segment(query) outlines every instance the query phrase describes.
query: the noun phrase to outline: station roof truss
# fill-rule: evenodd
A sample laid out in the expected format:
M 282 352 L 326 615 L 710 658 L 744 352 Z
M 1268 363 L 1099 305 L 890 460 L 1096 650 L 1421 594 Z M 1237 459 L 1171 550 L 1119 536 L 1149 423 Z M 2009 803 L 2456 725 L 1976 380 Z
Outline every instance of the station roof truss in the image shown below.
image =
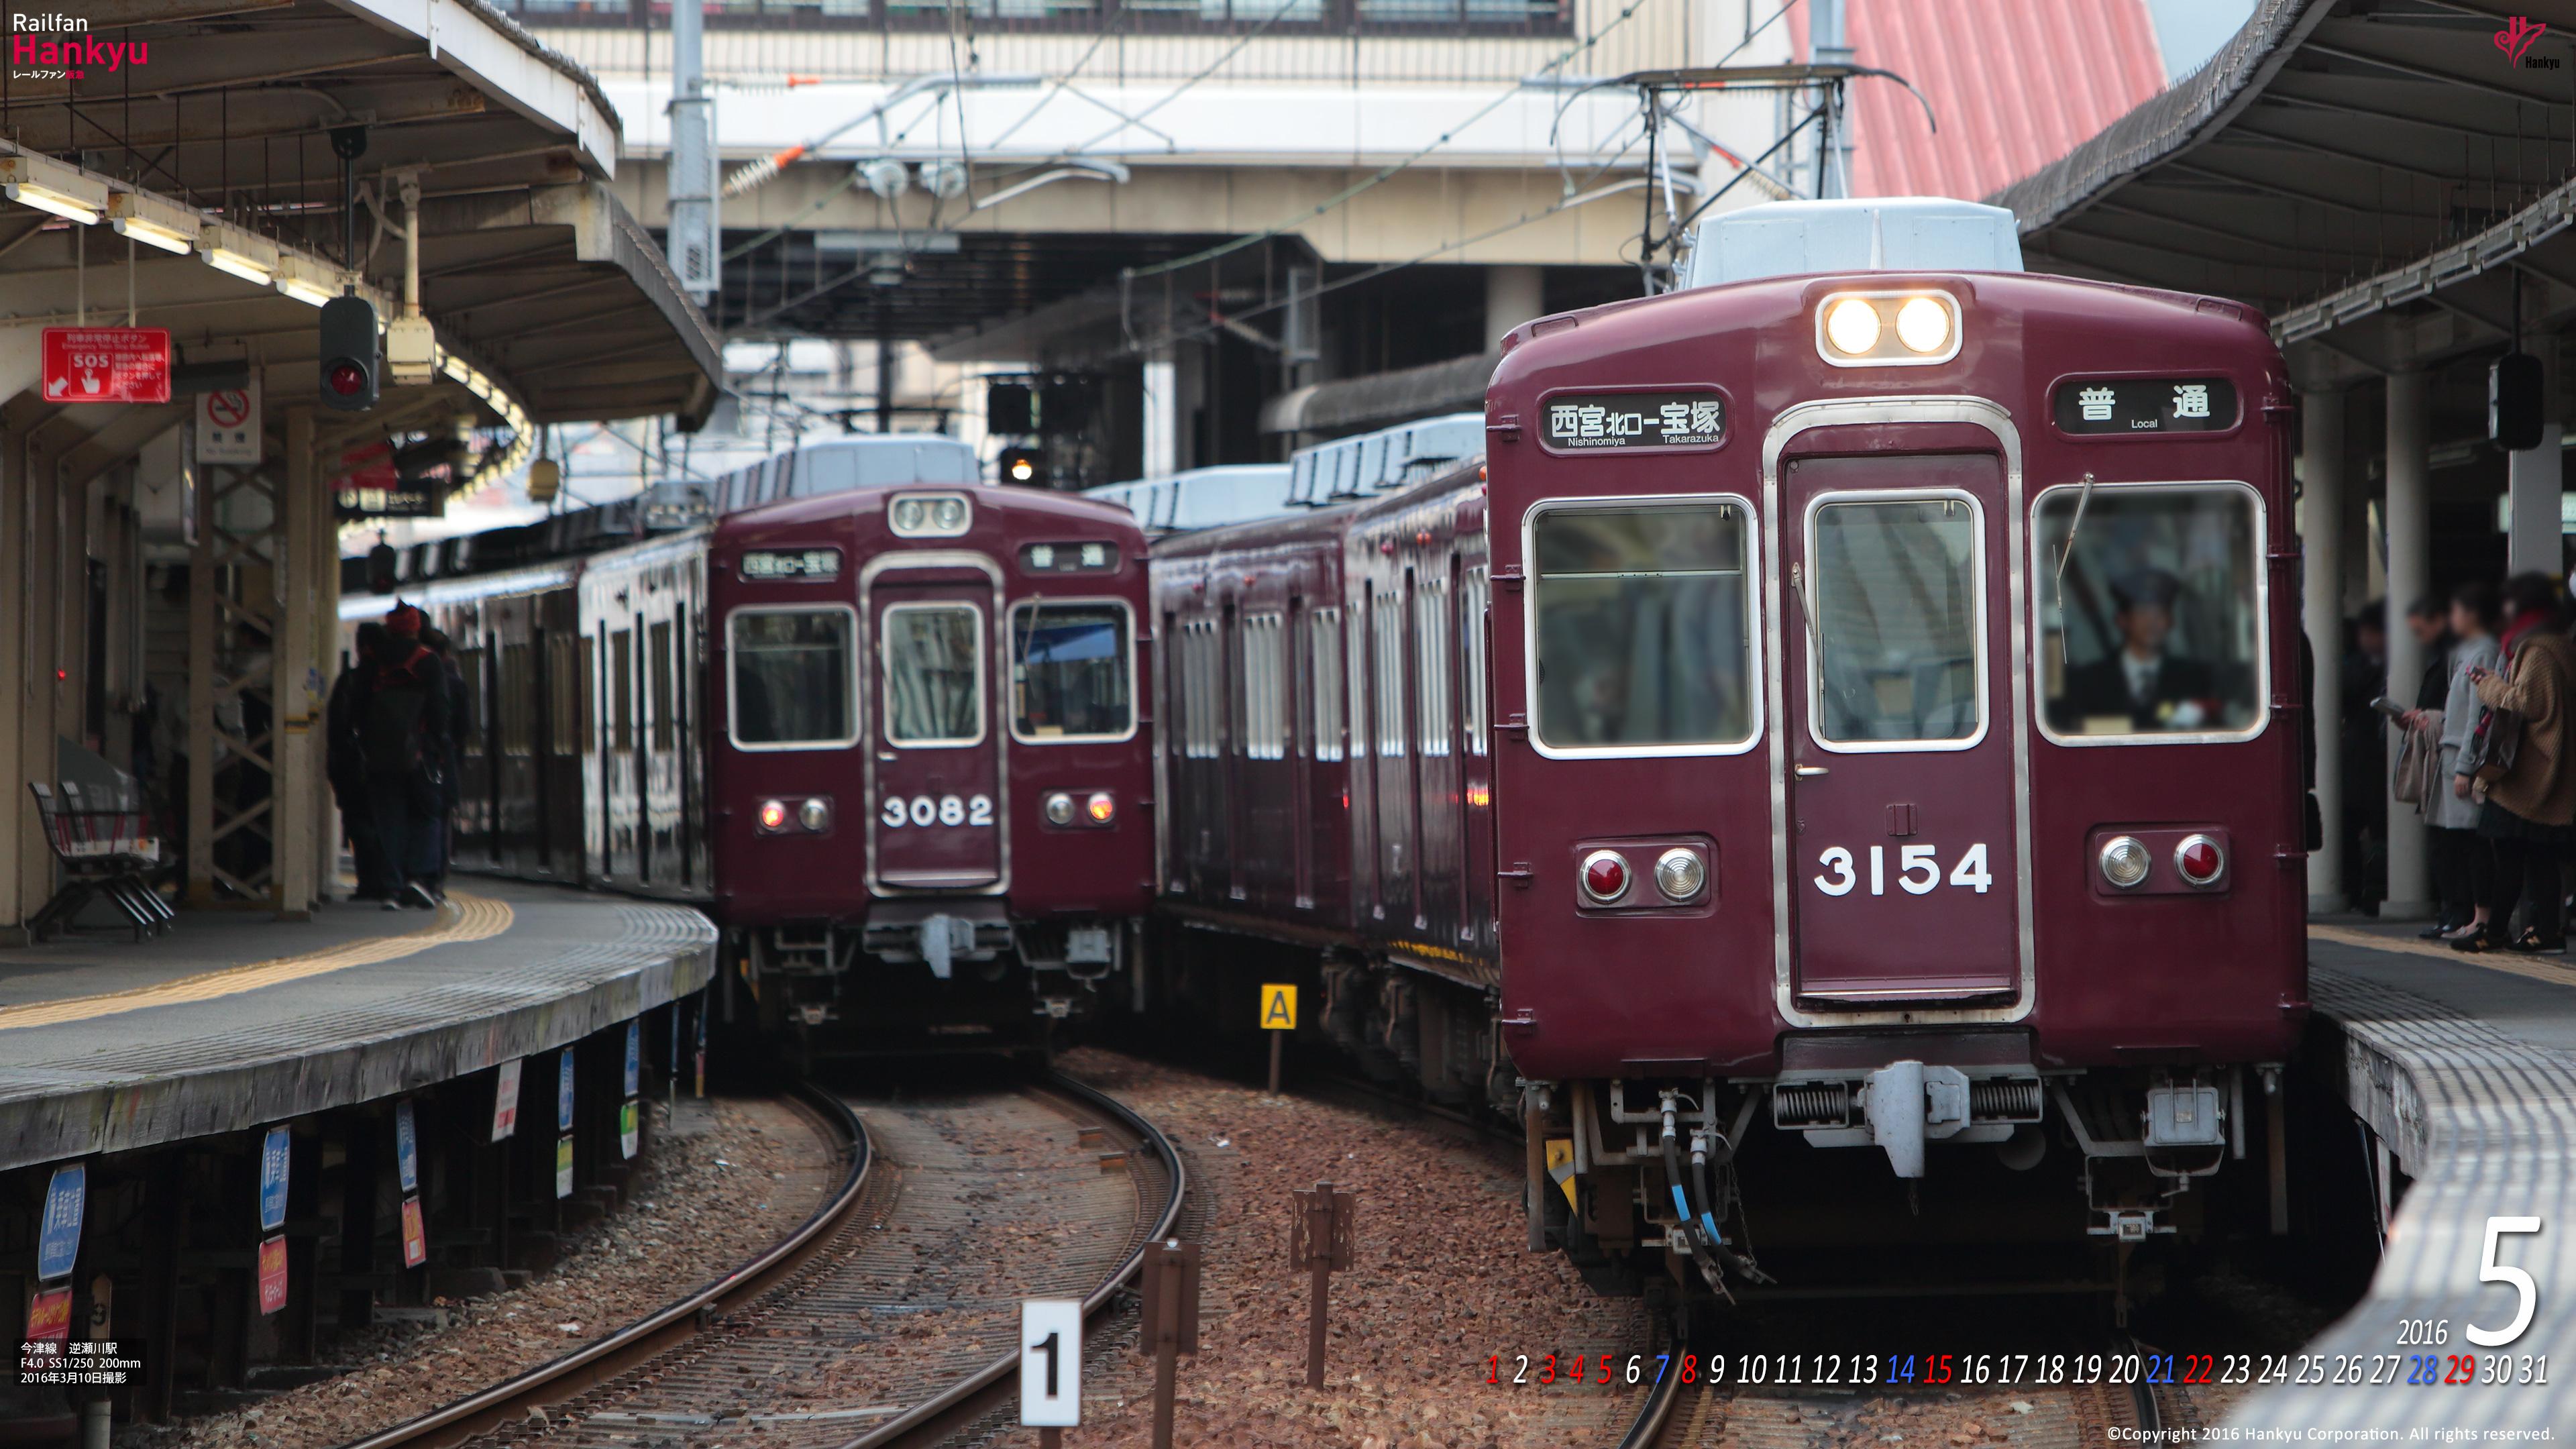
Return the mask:
M 2243 29 L 2206 64 L 2049 166 L 1988 198 L 2019 215 L 2026 261 L 2034 269 L 2239 298 L 2263 309 L 2284 346 L 2302 342 L 2325 373 L 2359 376 L 2497 348 L 2511 336 L 2519 275 L 2526 325 L 2576 309 L 2576 190 L 2576 0 L 2262 0 Z M 2498 39 L 2518 17 L 2548 28 L 2517 55 Z
M 691 423 L 713 408 L 722 375 L 718 340 L 664 263 L 660 249 L 609 190 L 621 146 L 617 114 L 589 75 L 481 0 L 89 0 L 71 9 L 91 30 L 33 37 L 145 46 L 146 63 L 88 67 L 78 80 L 10 77 L 0 93 L 0 132 L 17 152 L 79 169 L 190 227 L 229 226 L 314 267 L 332 292 L 346 280 L 336 129 L 363 124 L 358 278 L 388 316 L 403 294 L 402 183 L 421 191 L 420 301 L 445 344 L 522 402 L 535 423 L 674 413 Z M 311 309 L 187 254 L 134 251 L 136 321 L 170 328 L 183 356 L 240 340 L 265 364 L 272 403 L 311 395 L 310 370 L 273 366 L 314 356 Z M 75 227 L 29 207 L 0 205 L 0 323 L 50 320 L 86 277 L 89 314 L 123 316 L 129 246 L 106 225 Z

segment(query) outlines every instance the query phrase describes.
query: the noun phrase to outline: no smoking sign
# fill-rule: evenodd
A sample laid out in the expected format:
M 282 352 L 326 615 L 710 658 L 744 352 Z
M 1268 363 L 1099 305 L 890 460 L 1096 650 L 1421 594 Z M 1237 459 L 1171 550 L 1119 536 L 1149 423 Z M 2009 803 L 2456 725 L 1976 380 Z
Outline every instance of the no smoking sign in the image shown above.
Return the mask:
M 196 456 L 200 463 L 257 464 L 262 454 L 259 386 L 255 370 L 247 387 L 213 390 L 200 395 L 196 408 Z

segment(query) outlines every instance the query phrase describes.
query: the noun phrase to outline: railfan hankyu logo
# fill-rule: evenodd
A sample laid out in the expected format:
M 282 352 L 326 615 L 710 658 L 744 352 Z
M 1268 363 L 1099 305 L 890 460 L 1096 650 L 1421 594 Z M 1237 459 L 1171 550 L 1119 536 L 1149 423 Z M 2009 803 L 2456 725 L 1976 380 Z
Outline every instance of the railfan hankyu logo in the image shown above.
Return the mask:
M 103 40 L 92 34 L 88 18 L 60 13 L 14 13 L 10 14 L 8 67 L 10 78 L 79 80 L 148 64 L 148 40 Z
M 2509 17 L 2506 27 L 2494 33 L 2492 40 L 2496 47 L 2504 52 L 2511 66 L 2538 69 L 2558 69 L 2561 63 L 2556 56 L 2533 56 L 2528 53 L 2548 29 L 2547 25 L 2522 16 Z

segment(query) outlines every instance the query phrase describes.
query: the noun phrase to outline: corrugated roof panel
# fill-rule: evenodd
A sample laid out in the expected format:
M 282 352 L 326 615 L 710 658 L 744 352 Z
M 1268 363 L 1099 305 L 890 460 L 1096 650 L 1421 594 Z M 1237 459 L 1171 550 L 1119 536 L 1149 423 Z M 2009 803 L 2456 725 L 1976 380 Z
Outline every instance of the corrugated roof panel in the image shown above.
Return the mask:
M 2045 166 L 2164 88 L 2163 63 L 2145 0 L 1847 0 L 1850 37 L 1857 62 L 1902 74 L 1925 94 L 1941 126 L 1935 135 L 1914 98 L 1890 81 L 1865 78 L 1851 83 L 1856 196 L 1938 195 L 1977 200 Z M 1808 54 L 1805 6 L 1790 11 L 1797 53 Z

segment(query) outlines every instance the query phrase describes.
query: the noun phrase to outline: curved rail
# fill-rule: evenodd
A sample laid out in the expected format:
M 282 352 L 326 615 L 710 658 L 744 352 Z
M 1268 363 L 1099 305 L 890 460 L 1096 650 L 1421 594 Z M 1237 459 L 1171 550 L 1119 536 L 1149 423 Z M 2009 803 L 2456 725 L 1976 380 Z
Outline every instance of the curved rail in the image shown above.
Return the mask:
M 1629 1429 L 1619 1442 L 1619 1449 L 1651 1449 L 1659 1442 L 1678 1399 L 1679 1372 L 1668 1367 L 1651 1389 Z M 1690 1350 L 1687 1341 L 1674 1344 L 1673 1361 L 1688 1354 Z
M 1140 1270 L 1146 1248 L 1170 1235 L 1186 1197 L 1187 1171 L 1176 1148 L 1160 1129 L 1125 1104 L 1091 1086 L 1051 1072 L 1042 1080 L 1045 1089 L 1073 1099 L 1089 1111 L 1111 1121 L 1160 1160 L 1169 1176 L 1168 1192 L 1151 1229 L 1100 1286 L 1082 1300 L 1083 1319 L 1088 1324 Z M 841 1449 L 880 1449 L 933 1443 L 996 1408 L 1017 1369 L 1020 1355 L 1016 1346 L 935 1396 L 846 1444 Z
M 789 1236 L 702 1290 L 612 1334 L 424 1415 L 349 1443 L 344 1449 L 413 1449 L 456 1444 L 519 1416 L 530 1401 L 565 1399 L 657 1355 L 709 1327 L 727 1308 L 749 1300 L 803 1264 L 858 1203 L 873 1160 L 866 1132 L 848 1105 L 829 1093 L 799 1081 L 794 1096 L 841 1132 L 850 1146 L 850 1168 L 838 1190 Z

